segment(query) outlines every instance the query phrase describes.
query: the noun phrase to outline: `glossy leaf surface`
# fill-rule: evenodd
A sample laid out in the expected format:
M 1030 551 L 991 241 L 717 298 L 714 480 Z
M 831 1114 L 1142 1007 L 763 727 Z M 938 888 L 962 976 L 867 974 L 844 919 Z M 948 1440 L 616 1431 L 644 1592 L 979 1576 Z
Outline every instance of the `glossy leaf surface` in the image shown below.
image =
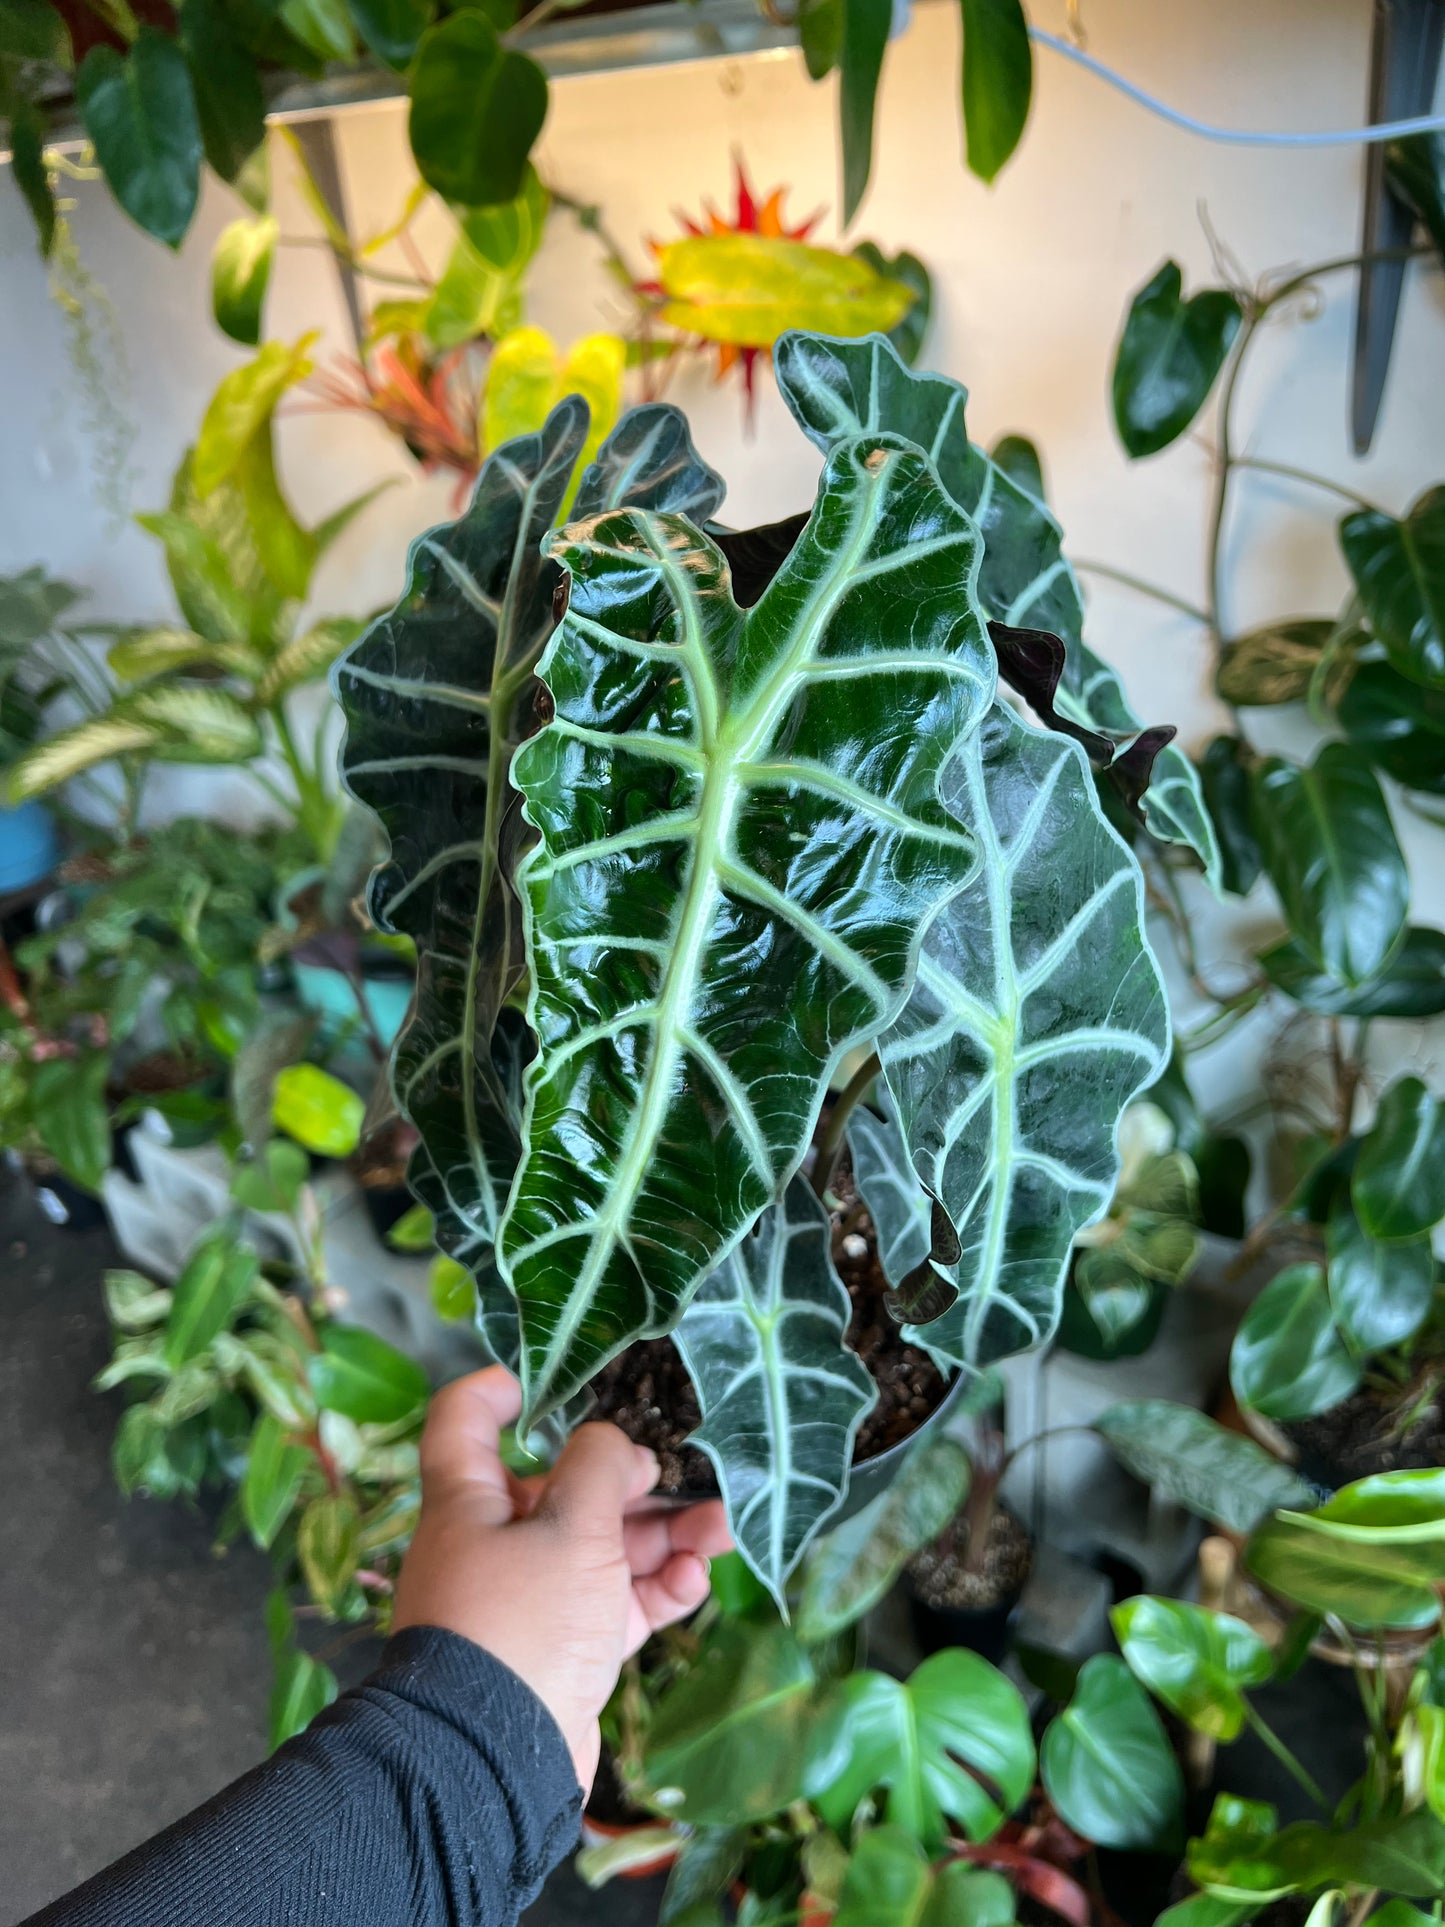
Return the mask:
M 978 588 L 985 612 L 995 622 L 1044 630 L 1063 641 L 1067 658 L 1057 707 L 1077 724 L 1131 743 L 1142 729 L 1116 673 L 1083 643 L 1084 611 L 1077 579 L 1064 556 L 1060 528 L 1044 504 L 968 439 L 964 416 L 967 390 L 942 376 L 911 374 L 889 343 L 874 338 L 859 343 L 790 334 L 777 343 L 773 362 L 781 393 L 806 435 L 826 451 L 853 434 L 883 430 L 903 435 L 927 451 L 949 496 L 978 524 L 985 550 Z M 1218 851 L 1196 773 L 1185 754 L 1170 744 L 1157 756 L 1141 807 L 1152 835 L 1194 849 L 1212 882 L 1217 880 Z
M 963 49 L 962 96 L 966 157 L 970 170 L 990 184 L 1017 147 L 1027 119 L 1032 93 L 1032 55 L 1025 16 L 1019 0 L 962 0 Z
M 1254 1630 L 1236 1617 L 1175 1600 L 1140 1594 L 1116 1607 L 1110 1616 L 1129 1670 L 1164 1704 L 1197 1731 L 1228 1743 L 1239 1735 L 1245 1719 L 1244 1690 L 1268 1682 L 1275 1667 L 1270 1649 Z
M 1364 752 L 1374 766 L 1405 786 L 1436 795 L 1445 794 L 1445 685 L 1428 687 L 1403 675 L 1388 662 L 1367 662 L 1357 666 L 1335 705 L 1337 720 L 1351 742 Z
M 1108 1206 L 1118 1171 L 1117 1126 L 1125 1105 L 1165 1069 L 1170 1037 L 1162 984 L 1143 932 L 1142 882 L 1134 858 L 1105 821 L 1082 750 L 1068 739 L 1034 729 L 1000 703 L 955 755 L 945 776 L 944 798 L 978 836 L 983 862 L 968 883 L 950 900 L 926 936 L 916 984 L 899 1021 L 879 1039 L 884 1069 L 917 1169 L 952 1220 L 962 1248 L 956 1264 L 943 1269 L 960 1292 L 956 1304 L 920 1331 L 931 1349 L 962 1364 L 980 1365 L 1048 1339 L 1057 1322 L 1073 1237 Z
M 468 8 L 452 14 L 422 34 L 410 75 L 409 143 L 420 174 L 442 197 L 473 208 L 513 201 L 523 187 L 529 154 L 546 118 L 549 90 L 544 72 L 530 56 L 504 45 L 491 21 L 482 13 Z
M 852 1310 L 850 1297 L 830 1262 L 831 1222 L 805 1179 L 794 1177 L 782 1201 L 770 1208 L 703 1283 L 673 1334 L 698 1395 L 703 1423 L 688 1437 L 716 1466 L 735 1546 L 781 1605 L 785 1584 L 812 1538 L 846 1494 L 856 1429 L 877 1398 L 876 1386 L 862 1361 L 842 1343 Z
M 212 305 L 217 324 L 229 337 L 245 345 L 256 345 L 260 342 L 262 314 L 280 228 L 274 216 L 245 217 L 226 226 L 216 243 L 212 260 Z
M 203 1353 L 234 1318 L 245 1301 L 258 1274 L 259 1262 L 254 1251 L 237 1243 L 224 1225 L 201 1242 L 177 1277 L 165 1331 L 164 1358 L 172 1372 Z
M 1279 1422 L 1298 1420 L 1327 1410 L 1349 1396 L 1359 1385 L 1360 1368 L 1335 1322 L 1322 1269 L 1316 1264 L 1295 1264 L 1278 1273 L 1251 1304 L 1235 1336 L 1230 1355 L 1230 1383 L 1239 1402 Z
M 1098 1845 L 1130 1850 L 1166 1850 L 1178 1843 L 1183 1809 L 1183 1784 L 1177 1759 L 1148 1696 L 1122 1660 L 1110 1655 L 1097 1655 L 1084 1663 L 1072 1701 L 1046 1729 L 1040 1749 L 1040 1771 L 1046 1791 L 1066 1824 Z
M 1445 688 L 1445 486 L 1437 486 L 1419 497 L 1404 517 L 1398 519 L 1374 509 L 1356 511 L 1340 521 L 1340 543 L 1370 624 L 1399 672 L 1421 684 Z
M 1361 985 L 1350 985 L 1324 971 L 1301 943 L 1287 938 L 1262 952 L 1257 960 L 1272 982 L 1303 1007 L 1328 1016 L 1423 1018 L 1445 1012 L 1445 932 L 1411 925 L 1378 973 Z
M 563 1400 L 633 1337 L 664 1330 L 802 1160 L 827 1081 L 845 1053 L 893 1021 L 907 993 L 923 928 L 970 871 L 976 846 L 939 798 L 941 766 L 992 697 L 993 662 L 972 593 L 978 538 L 907 445 L 874 437 L 841 447 L 830 459 L 810 524 L 760 601 L 744 614 L 733 602 L 721 552 L 682 518 L 619 513 L 572 524 L 550 546 L 572 573 L 571 605 L 539 669 L 555 701 L 555 719 L 518 752 L 512 772 L 542 839 L 523 864 L 533 982 L 527 1011 L 541 1051 L 528 1076 L 528 1143 L 501 1232 L 500 1253 L 522 1311 L 528 1418 Z
M 1413 209 L 1425 227 L 1441 257 L 1445 261 L 1445 133 L 1436 130 L 1391 142 L 1386 149 L 1386 173 L 1391 189 Z
M 389 836 L 389 862 L 372 877 L 369 902 L 378 926 L 413 937 L 418 957 L 418 996 L 394 1053 L 393 1082 L 401 1108 L 422 1134 L 410 1181 L 436 1215 L 438 1243 L 472 1270 L 486 1266 L 517 1155 L 522 1066 L 530 1047 L 520 1015 L 501 1011 L 521 960 L 520 918 L 506 872 L 522 824 L 507 772 L 515 748 L 537 719 L 534 667 L 552 628 L 562 571 L 540 551 L 570 486 L 589 427 L 584 407 L 570 399 L 555 409 L 542 430 L 489 457 L 466 515 L 419 537 L 409 554 L 407 591 L 338 666 L 333 679 L 348 723 L 341 770 L 350 793 L 374 810 Z M 721 502 L 722 484 L 697 456 L 678 411 L 657 405 L 632 411 L 613 432 L 581 484 L 577 512 L 591 514 L 627 504 L 676 510 L 705 521 Z
M 308 1377 L 320 1406 L 360 1423 L 394 1424 L 413 1415 L 426 1401 L 430 1387 L 425 1374 L 416 1363 L 370 1332 L 355 1326 L 328 1325 L 323 1335 L 322 1350 L 308 1360 Z
M 1237 895 L 1247 895 L 1262 873 L 1263 861 L 1254 828 L 1249 765 L 1243 744 L 1237 736 L 1221 735 L 1211 741 L 1200 760 L 1199 775 L 1203 796 L 1215 832 L 1219 854 L 1219 883 L 1224 890 Z
M 1382 1241 L 1413 1239 L 1431 1230 L 1445 1215 L 1445 1105 L 1415 1076 L 1397 1079 L 1382 1096 L 1375 1120 L 1361 1147 L 1352 1178 L 1352 1195 L 1358 1220 L 1368 1234 Z
M 935 1868 L 917 1840 L 903 1827 L 886 1825 L 863 1831 L 849 1860 L 832 1927 L 1008 1927 L 1014 1916 L 1013 1890 L 1001 1874 L 950 1860 Z
M 1369 1236 L 1347 1204 L 1331 1213 L 1328 1229 L 1328 1291 L 1335 1319 L 1351 1347 L 1361 1353 L 1377 1351 L 1413 1338 L 1430 1311 L 1434 1293 L 1435 1262 L 1428 1233 L 1384 1245 Z
M 932 1243 L 932 1204 L 918 1177 L 885 1083 L 880 1082 L 873 1095 L 883 1115 L 861 1104 L 855 1108 L 848 1121 L 847 1137 L 855 1185 L 873 1223 L 877 1239 L 878 1258 L 889 1284 L 896 1289 L 904 1279 L 928 1258 Z
M 1246 1548 L 1246 1563 L 1255 1577 L 1274 1591 L 1314 1612 L 1334 1613 L 1359 1627 L 1417 1627 L 1431 1624 L 1440 1614 L 1436 1587 L 1445 1581 L 1445 1471 L 1435 1469 L 1381 1474 L 1352 1483 L 1313 1513 L 1282 1512 L 1255 1531 Z
M 1196 418 L 1225 362 L 1240 325 L 1241 312 L 1237 298 L 1227 289 L 1206 289 L 1184 299 L 1182 271 L 1171 259 L 1134 296 L 1116 352 L 1112 382 L 1115 424 L 1128 455 L 1137 458 L 1156 453 L 1177 439 Z
M 837 59 L 841 70 L 839 99 L 843 189 L 842 208 L 844 227 L 851 223 L 866 190 L 871 172 L 876 96 L 893 21 L 892 0 L 840 0 L 843 33 Z
M 190 73 L 178 43 L 152 26 L 142 26 L 132 47 L 123 55 L 109 45 L 93 46 L 81 64 L 76 83 L 77 102 L 99 164 L 119 203 L 137 224 L 172 248 L 178 248 L 196 207 L 203 150 L 201 130 Z
M 1163 1400 L 1142 1400 L 1112 1405 L 1094 1421 L 1094 1429 L 1103 1436 L 1126 1469 L 1169 1499 L 1229 1532 L 1246 1533 L 1278 1507 L 1303 1507 L 1310 1503 L 1310 1489 L 1291 1471 L 1249 1438 L 1224 1428 L 1198 1410 Z
M 906 1682 L 875 1672 L 852 1673 L 836 1690 L 831 1736 L 823 1734 L 810 1769 L 809 1796 L 830 1823 L 845 1834 L 863 1798 L 881 1788 L 887 1794 L 882 1813 L 933 1851 L 943 1845 L 950 1819 L 974 1842 L 989 1840 L 1027 1791 L 1033 1777 L 1035 1752 L 1026 1709 L 1017 1688 L 978 1654 L 952 1648 L 923 1661 Z
M 1400 936 L 1409 904 L 1409 881 L 1384 796 L 1366 758 L 1349 744 L 1327 743 L 1307 767 L 1273 757 L 1256 766 L 1252 778 L 1254 824 L 1265 867 L 1277 891 L 1293 934 L 1330 974 L 1349 984 L 1362 984 L 1380 971 Z

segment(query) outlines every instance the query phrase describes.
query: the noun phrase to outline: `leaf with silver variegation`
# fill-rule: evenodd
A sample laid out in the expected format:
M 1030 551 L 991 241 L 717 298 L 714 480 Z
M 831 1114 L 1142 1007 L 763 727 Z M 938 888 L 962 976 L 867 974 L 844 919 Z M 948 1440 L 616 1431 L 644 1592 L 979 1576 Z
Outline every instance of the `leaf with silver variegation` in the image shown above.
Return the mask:
M 912 373 L 882 337 L 848 340 L 791 332 L 780 337 L 773 352 L 778 388 L 806 435 L 826 451 L 846 437 L 879 429 L 904 435 L 928 452 L 949 495 L 978 524 L 986 549 L 978 590 L 988 617 L 1012 628 L 1024 625 L 1059 636 L 1067 648 L 1063 679 L 1055 698 L 1059 711 L 1078 724 L 1117 737 L 1142 731 L 1116 672 L 1083 643 L 1084 610 L 1078 583 L 1062 551 L 1061 530 L 1046 506 L 968 439 L 965 423 L 966 389 L 946 377 Z M 1171 744 L 1157 752 L 1142 800 L 1144 818 L 1153 836 L 1194 849 L 1212 883 L 1217 881 L 1219 853 L 1195 769 L 1183 752 Z
M 843 1343 L 852 1303 L 830 1260 L 831 1222 L 803 1177 L 793 1178 L 782 1202 L 770 1208 L 704 1283 L 676 1327 L 674 1338 L 698 1394 L 703 1420 L 688 1441 L 704 1451 L 717 1469 L 735 1546 L 781 1605 L 787 1580 L 810 1542 L 846 1495 L 855 1434 L 878 1394 L 864 1363 Z
M 1077 744 L 1028 724 L 1000 703 L 956 754 L 945 775 L 944 796 L 981 841 L 981 866 L 928 930 L 913 993 L 897 1023 L 879 1038 L 884 1071 L 921 1181 L 943 1204 L 958 1231 L 962 1252 L 949 1273 L 961 1296 L 942 1317 L 910 1334 L 941 1356 L 976 1367 L 1047 1340 L 1057 1324 L 1072 1239 L 1107 1208 L 1118 1175 L 1117 1127 L 1126 1104 L 1160 1075 L 1169 1055 L 1169 1024 L 1163 986 L 1143 929 L 1143 883 L 1136 861 L 1100 812 L 1088 765 Z
M 527 1073 L 527 1142 L 500 1233 L 501 1262 L 521 1305 L 528 1421 L 552 1408 L 634 1338 L 663 1332 L 802 1162 L 829 1079 L 844 1055 L 895 1019 L 910 989 L 923 929 L 973 868 L 974 840 L 938 794 L 945 762 L 991 701 L 996 668 L 973 592 L 980 542 L 917 450 L 893 437 L 863 437 L 830 457 L 810 523 L 756 606 L 738 609 L 719 549 L 682 517 L 617 513 L 568 527 L 551 546 L 573 575 L 569 608 L 539 669 L 555 701 L 555 718 L 517 752 L 512 771 L 542 838 L 522 865 L 532 977 L 528 1015 L 541 1049 Z
M 871 1100 L 877 1111 L 861 1104 L 852 1112 L 846 1127 L 855 1185 L 876 1231 L 879 1262 L 890 1285 L 895 1288 L 928 1257 L 931 1247 L 931 1201 L 919 1180 L 885 1082 L 880 1077 Z
M 396 1047 L 393 1075 L 398 1101 L 422 1137 L 410 1177 L 435 1214 L 440 1247 L 483 1275 L 518 1152 L 519 1116 L 512 1099 L 526 1030 L 501 1014 L 521 961 L 520 923 L 510 878 L 525 830 L 507 772 L 515 747 L 539 720 L 534 666 L 554 626 L 562 570 L 540 548 L 565 501 L 588 431 L 587 405 L 574 395 L 554 408 L 540 432 L 506 443 L 487 460 L 466 514 L 419 537 L 409 554 L 407 590 L 394 608 L 370 627 L 332 673 L 348 727 L 341 769 L 347 789 L 376 812 L 390 838 L 390 859 L 372 878 L 370 905 L 377 924 L 415 939 L 418 962 L 417 998 Z M 694 452 L 682 414 L 660 404 L 634 410 L 619 423 L 581 479 L 576 512 L 592 514 L 627 503 L 709 516 L 721 502 L 722 483 Z

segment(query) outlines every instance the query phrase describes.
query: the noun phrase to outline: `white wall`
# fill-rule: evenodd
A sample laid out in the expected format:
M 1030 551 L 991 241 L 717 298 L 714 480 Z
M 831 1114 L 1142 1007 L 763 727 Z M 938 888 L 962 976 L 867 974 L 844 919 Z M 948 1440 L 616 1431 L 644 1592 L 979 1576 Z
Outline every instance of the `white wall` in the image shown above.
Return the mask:
M 1269 151 L 1211 146 L 1163 124 L 1046 50 L 1038 52 L 1035 111 L 1020 155 L 989 190 L 959 164 L 956 10 L 926 3 L 890 51 L 881 101 L 875 179 L 855 232 L 923 255 L 935 275 L 935 322 L 925 360 L 969 384 L 975 438 L 1017 429 L 1037 438 L 1072 551 L 1151 576 L 1192 600 L 1201 596 L 1209 457 L 1194 438 L 1142 465 L 1125 462 L 1108 421 L 1106 372 L 1128 296 L 1171 252 L 1195 280 L 1214 272 L 1200 213 L 1251 274 L 1352 252 L 1359 230 L 1360 149 Z M 641 266 L 644 238 L 674 232 L 670 209 L 730 195 L 731 149 L 743 151 L 757 188 L 789 183 L 794 215 L 836 200 L 833 86 L 810 86 L 797 56 L 787 53 L 558 82 L 540 156 L 543 174 L 568 193 L 598 202 Z M 38 560 L 85 585 L 106 618 L 165 617 L 169 600 L 155 544 L 109 518 L 96 498 L 80 397 L 17 196 L 0 191 L 0 408 L 8 443 L 0 484 L 0 572 Z M 1089 49 L 1174 103 L 1226 125 L 1308 128 L 1356 124 L 1363 116 L 1371 0 L 1217 0 L 1207 8 L 1134 0 L 1089 0 Z M 1336 476 L 1389 505 L 1402 506 L 1445 468 L 1445 298 L 1440 277 L 1414 272 L 1408 289 L 1375 453 L 1355 464 L 1345 434 L 1352 280 L 1329 279 L 1318 314 L 1270 326 L 1244 387 L 1241 420 L 1249 448 Z M 114 298 L 130 365 L 135 507 L 154 506 L 217 378 L 242 355 L 208 320 L 208 254 L 217 230 L 237 209 L 214 183 L 179 258 L 136 235 L 97 185 L 78 189 L 75 227 L 85 259 Z M 1263 478 L 1243 480 L 1229 545 L 1231 622 L 1334 610 L 1345 592 L 1329 498 Z M 701 364 L 674 385 L 704 453 L 729 477 L 729 520 L 767 519 L 806 505 L 817 464 L 764 378 L 754 437 L 746 435 L 736 385 L 713 388 Z M 1144 715 L 1178 722 L 1187 744 L 1203 741 L 1226 719 L 1208 692 L 1207 655 L 1197 626 L 1124 590 L 1092 584 L 1093 642 L 1124 671 Z M 317 605 L 361 611 L 395 594 L 408 538 L 449 512 L 451 482 L 409 477 L 350 530 L 318 575 Z M 293 416 L 282 429 L 283 474 L 303 514 L 314 520 L 374 478 L 411 470 L 396 444 L 363 417 Z M 354 228 L 376 231 L 398 211 L 411 178 L 401 110 L 355 110 L 339 122 Z M 615 305 L 589 242 L 555 219 L 533 277 L 533 317 L 563 337 L 605 324 Z M 335 275 L 320 250 L 285 251 L 267 317 L 273 335 L 322 327 L 330 352 L 348 346 Z M 1437 838 L 1400 810 L 1422 917 L 1445 914 Z M 1246 1091 L 1254 1074 L 1249 1033 L 1216 1057 L 1211 1081 L 1222 1099 Z M 1251 731 L 1262 746 L 1307 741 L 1299 721 L 1260 714 Z M 1224 953 L 1230 927 L 1268 925 L 1269 905 L 1215 919 L 1208 949 Z M 282 232 L 312 231 L 283 179 Z M 218 797 L 213 778 L 185 776 L 179 792 L 191 802 Z M 1038 0 L 1038 24 L 1063 27 L 1062 0 Z M 434 262 L 443 250 L 440 230 L 422 232 Z

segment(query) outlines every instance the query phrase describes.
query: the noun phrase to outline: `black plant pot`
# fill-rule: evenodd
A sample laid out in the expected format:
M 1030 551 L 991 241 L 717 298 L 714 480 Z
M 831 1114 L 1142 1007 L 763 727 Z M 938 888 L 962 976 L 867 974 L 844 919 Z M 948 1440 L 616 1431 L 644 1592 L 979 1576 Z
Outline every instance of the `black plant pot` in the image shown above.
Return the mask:
M 914 1637 L 925 1657 L 948 1648 L 965 1648 L 996 1665 L 1001 1663 L 1009 1648 L 1012 1627 L 1023 1589 L 992 1605 L 980 1608 L 941 1608 L 930 1605 L 918 1597 L 911 1583 L 904 1579 Z
M 366 1212 L 379 1242 L 386 1244 L 387 1235 L 412 1206 L 415 1201 L 407 1185 L 383 1186 L 362 1184 L 360 1188 Z
M 31 1179 L 37 1205 L 49 1222 L 59 1228 L 77 1232 L 89 1232 L 103 1227 L 107 1221 L 104 1209 L 99 1199 L 76 1184 L 60 1170 L 53 1170 L 38 1174 L 32 1173 Z

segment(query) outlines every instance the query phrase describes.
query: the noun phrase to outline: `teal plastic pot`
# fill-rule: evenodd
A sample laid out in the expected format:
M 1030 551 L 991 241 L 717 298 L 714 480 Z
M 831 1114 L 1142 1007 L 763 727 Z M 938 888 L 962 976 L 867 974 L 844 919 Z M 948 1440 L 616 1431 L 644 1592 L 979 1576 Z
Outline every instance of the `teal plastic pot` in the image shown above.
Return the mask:
M 49 877 L 59 861 L 59 843 L 52 820 L 42 804 L 32 800 L 11 808 L 0 808 L 0 896 L 25 889 Z
M 333 1035 L 346 1027 L 354 1028 L 364 1017 L 355 981 L 338 969 L 292 959 L 292 973 L 300 1005 L 320 1016 L 324 1030 Z M 382 1045 L 389 1049 L 401 1027 L 412 999 L 412 984 L 408 978 L 374 977 L 363 974 L 359 983 L 367 1020 Z

